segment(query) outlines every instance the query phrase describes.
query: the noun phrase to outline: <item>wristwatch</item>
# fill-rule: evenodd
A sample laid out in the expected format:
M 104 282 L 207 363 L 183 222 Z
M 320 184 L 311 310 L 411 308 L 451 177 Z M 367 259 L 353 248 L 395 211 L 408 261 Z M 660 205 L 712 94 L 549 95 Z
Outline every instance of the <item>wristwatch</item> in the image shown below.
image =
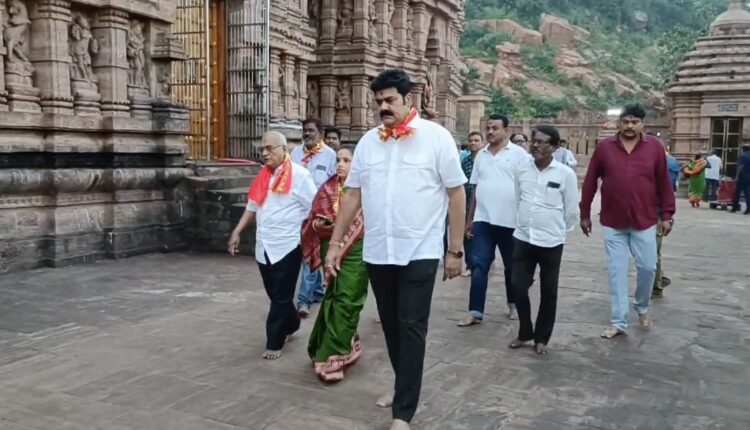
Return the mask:
M 457 258 L 461 258 L 464 256 L 464 252 L 462 251 L 454 251 L 449 249 L 449 250 L 446 251 L 446 253 Z

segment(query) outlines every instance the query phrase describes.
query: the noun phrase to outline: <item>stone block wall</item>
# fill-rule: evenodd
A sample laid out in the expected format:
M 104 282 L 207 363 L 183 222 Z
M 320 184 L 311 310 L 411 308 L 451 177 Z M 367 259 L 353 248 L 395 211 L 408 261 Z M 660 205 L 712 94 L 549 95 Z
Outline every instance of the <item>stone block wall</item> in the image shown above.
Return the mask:
M 185 168 L 185 145 L 183 136 L 188 130 L 187 111 L 170 100 L 169 69 L 171 61 L 183 58 L 182 51 L 169 32 L 177 0 L 130 0 L 122 3 L 109 0 L 0 0 L 0 14 L 5 22 L 0 50 L 0 273 L 43 266 L 56 266 L 184 247 L 184 206 L 176 186 L 193 172 Z

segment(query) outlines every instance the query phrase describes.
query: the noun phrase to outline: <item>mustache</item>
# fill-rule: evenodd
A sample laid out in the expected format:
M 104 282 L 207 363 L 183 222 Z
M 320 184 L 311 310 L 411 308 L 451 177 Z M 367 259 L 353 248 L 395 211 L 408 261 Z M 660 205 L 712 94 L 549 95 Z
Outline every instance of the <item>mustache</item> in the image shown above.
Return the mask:
M 394 116 L 393 112 L 389 110 L 383 110 L 379 112 L 381 117 L 389 115 L 392 116 Z

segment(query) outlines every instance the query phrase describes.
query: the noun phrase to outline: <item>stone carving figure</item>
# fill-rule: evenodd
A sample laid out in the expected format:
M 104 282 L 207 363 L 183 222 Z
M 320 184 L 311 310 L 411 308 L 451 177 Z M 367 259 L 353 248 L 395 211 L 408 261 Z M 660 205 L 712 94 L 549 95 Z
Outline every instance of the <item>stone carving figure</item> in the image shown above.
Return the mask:
M 378 20 L 378 15 L 376 7 L 374 0 L 371 0 L 369 4 L 368 13 L 368 37 L 371 43 L 378 44 L 378 32 L 377 28 Z
M 69 34 L 69 51 L 72 58 L 72 62 L 70 66 L 71 80 L 81 80 L 95 83 L 99 80 L 94 73 L 92 67 L 92 59 L 91 54 L 97 54 L 99 49 L 97 40 L 93 38 L 88 19 L 77 12 L 74 16 L 70 25 Z
M 129 63 L 129 69 L 128 73 L 129 81 L 129 85 L 136 87 L 147 88 L 147 84 L 145 74 L 145 38 L 143 32 L 143 23 L 135 19 L 131 24 L 127 37 L 127 56 Z
M 317 26 L 318 21 L 320 17 L 319 14 L 319 0 L 308 0 L 307 7 L 307 13 L 309 18 L 309 22 L 313 25 Z
M 343 0 L 342 4 L 338 12 L 337 17 L 338 26 L 336 34 L 337 39 L 351 40 L 353 33 L 353 8 L 352 3 L 348 0 Z
M 169 65 L 162 67 L 159 73 L 157 78 L 159 95 L 163 98 L 171 99 L 171 70 Z
M 429 119 L 436 118 L 438 115 L 435 109 L 435 99 L 433 81 L 432 77 L 430 72 L 428 71 L 426 75 L 426 83 L 424 89 L 422 108 Z
M 394 7 L 392 2 L 387 2 L 387 14 L 385 20 L 386 23 L 388 23 L 387 30 L 386 42 L 390 45 L 398 43 L 394 39 L 394 27 L 392 19 L 395 11 Z
M 299 86 L 298 77 L 294 75 L 292 86 L 290 93 L 292 100 L 290 108 L 290 114 L 293 119 L 299 115 Z
M 350 83 L 347 79 L 343 79 L 338 81 L 338 84 L 335 105 L 337 115 L 347 116 L 350 115 L 351 109 L 351 103 L 350 99 L 351 89 Z
M 285 83 L 286 75 L 283 67 L 279 64 L 278 83 L 278 101 L 277 106 L 276 113 L 278 117 L 284 117 L 286 112 L 285 103 L 286 87 Z
M 307 110 L 306 115 L 309 117 L 318 117 L 318 89 L 317 82 L 310 80 L 307 83 Z
M 3 35 L 7 50 L 7 62 L 10 64 L 23 66 L 28 71 L 33 71 L 33 66 L 27 56 L 27 35 L 31 22 L 29 19 L 26 6 L 22 0 L 11 0 L 8 6 L 7 14 L 3 13 L 3 26 L 4 30 Z

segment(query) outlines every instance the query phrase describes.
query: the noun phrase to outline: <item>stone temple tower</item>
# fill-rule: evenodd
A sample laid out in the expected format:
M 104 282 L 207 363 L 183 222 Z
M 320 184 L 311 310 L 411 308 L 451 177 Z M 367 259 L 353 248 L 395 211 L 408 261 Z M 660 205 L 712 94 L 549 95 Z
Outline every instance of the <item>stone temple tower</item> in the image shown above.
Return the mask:
M 716 150 L 723 161 L 725 175 L 734 176 L 742 142 L 750 142 L 750 12 L 744 9 L 741 0 L 730 0 L 728 10 L 717 17 L 710 27 L 708 35 L 698 39 L 680 66 L 673 82 L 667 92 L 673 103 L 672 136 L 672 151 L 677 155 L 686 157 L 695 153 Z

